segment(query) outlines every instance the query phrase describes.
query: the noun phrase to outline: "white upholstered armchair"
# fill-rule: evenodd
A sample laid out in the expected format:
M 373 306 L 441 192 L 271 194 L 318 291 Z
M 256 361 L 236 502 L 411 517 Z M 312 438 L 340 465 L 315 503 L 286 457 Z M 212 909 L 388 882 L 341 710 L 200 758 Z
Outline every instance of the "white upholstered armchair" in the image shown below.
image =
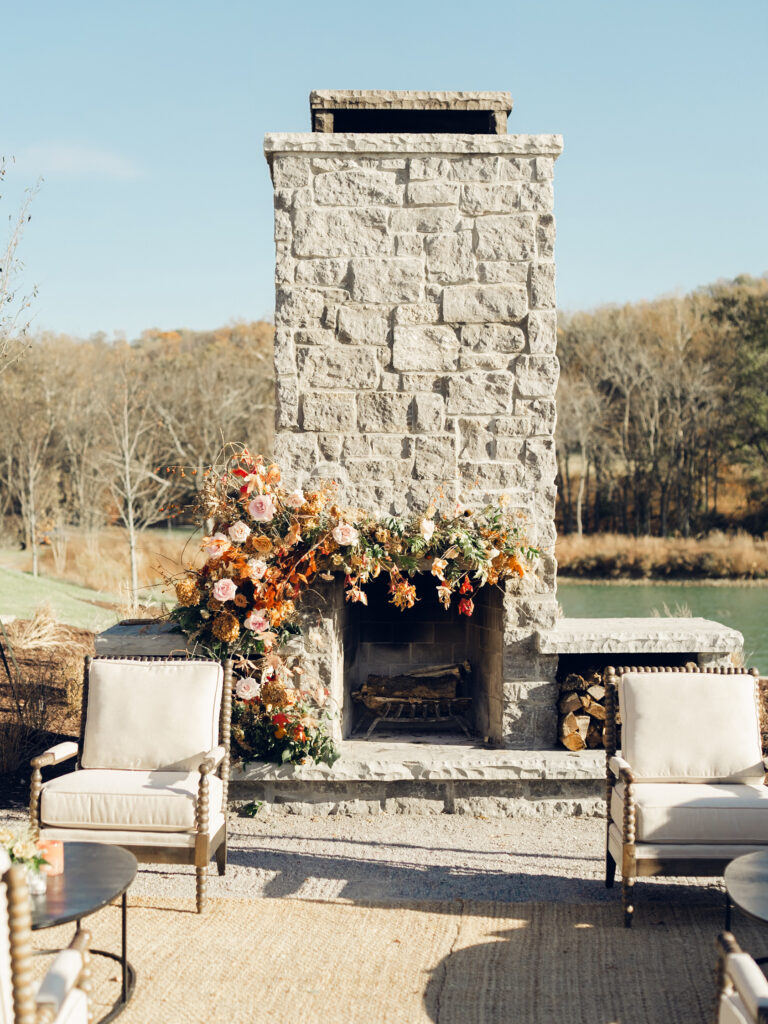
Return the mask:
M 83 693 L 80 744 L 69 742 L 56 745 L 32 760 L 30 819 L 42 838 L 110 843 L 128 848 L 140 861 L 195 864 L 197 880 L 197 911 L 203 911 L 206 893 L 206 875 L 211 857 L 215 855 L 220 875 L 226 870 L 232 664 L 199 659 L 130 658 L 87 658 Z M 76 757 L 76 770 L 42 783 L 41 769 Z
M 731 933 L 725 932 L 718 936 L 719 956 L 717 974 L 717 1009 L 716 1024 L 768 1024 L 768 983 L 756 961 L 741 949 Z
M 88 991 L 90 987 L 90 976 L 87 932 L 79 930 L 68 948 L 58 953 L 42 982 L 38 985 L 33 982 L 31 912 L 24 868 L 20 865 L 12 865 L 5 850 L 0 850 L 0 1024 L 89 1024 Z
M 732 858 L 768 847 L 768 790 L 763 786 L 764 776 L 755 673 L 732 670 L 712 671 L 648 668 L 606 669 L 607 817 L 606 886 L 612 886 L 617 863 L 622 875 L 622 898 L 625 927 L 631 926 L 633 911 L 632 894 L 636 877 L 658 875 L 720 875 Z M 621 752 L 617 753 L 617 709 L 620 713 L 622 735 Z

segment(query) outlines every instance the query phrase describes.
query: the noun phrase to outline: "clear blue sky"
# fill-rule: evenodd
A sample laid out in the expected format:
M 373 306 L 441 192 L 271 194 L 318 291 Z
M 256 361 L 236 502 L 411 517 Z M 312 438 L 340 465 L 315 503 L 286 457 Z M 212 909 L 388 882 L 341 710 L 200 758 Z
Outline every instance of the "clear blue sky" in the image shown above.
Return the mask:
M 758 275 L 768 269 L 766 230 L 768 226 L 768 3 L 764 0 L 650 0 L 627 2 L 401 0 L 268 3 L 242 0 L 77 0 L 2 4 L 3 113 L 0 122 L 0 154 L 17 159 L 0 206 L 3 225 L 24 185 L 45 177 L 21 248 L 29 279 L 39 286 L 35 326 L 79 334 L 122 329 L 131 338 L 147 327 L 214 327 L 232 319 L 269 317 L 273 308 L 272 190 L 261 147 L 264 132 L 309 130 L 308 93 L 313 88 L 357 88 L 510 90 L 515 100 L 509 132 L 562 132 L 566 148 L 555 169 L 559 305 L 566 310 L 650 297 L 746 272 Z

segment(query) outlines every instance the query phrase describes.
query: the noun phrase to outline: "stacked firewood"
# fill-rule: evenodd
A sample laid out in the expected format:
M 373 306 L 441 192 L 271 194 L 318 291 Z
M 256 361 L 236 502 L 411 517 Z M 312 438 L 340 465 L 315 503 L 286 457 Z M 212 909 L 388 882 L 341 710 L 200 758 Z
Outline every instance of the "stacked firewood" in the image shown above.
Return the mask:
M 596 670 L 590 670 L 582 674 L 570 673 L 561 684 L 559 704 L 559 728 L 558 732 L 561 743 L 568 749 L 574 751 L 601 748 L 605 747 L 605 722 L 606 718 L 605 691 L 600 672 Z

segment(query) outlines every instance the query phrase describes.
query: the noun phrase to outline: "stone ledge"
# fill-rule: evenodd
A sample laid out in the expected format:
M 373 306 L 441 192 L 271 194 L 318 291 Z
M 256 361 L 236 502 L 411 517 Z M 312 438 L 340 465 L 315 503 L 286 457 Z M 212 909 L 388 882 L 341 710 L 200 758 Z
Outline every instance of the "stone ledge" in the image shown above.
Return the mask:
M 702 618 L 649 618 L 563 618 L 552 629 L 538 632 L 538 649 L 540 653 L 552 654 L 581 653 L 619 654 L 700 653 L 734 653 L 743 651 L 743 637 L 741 633 L 714 621 Z
M 279 765 L 261 762 L 251 764 L 245 769 L 234 767 L 231 776 L 233 782 L 367 782 L 410 781 L 433 782 L 453 780 L 519 781 L 524 780 L 602 780 L 605 776 L 605 751 L 572 752 L 564 750 L 514 750 L 488 749 L 473 743 L 420 743 L 372 739 L 343 741 L 341 759 L 331 768 L 325 765 Z
M 503 91 L 479 91 L 357 90 L 313 90 L 310 94 L 310 110 L 324 110 L 369 109 L 420 110 L 493 110 L 511 112 L 513 105 L 511 93 Z
M 348 155 L 385 154 L 395 157 L 420 156 L 426 154 L 449 155 L 489 155 L 493 156 L 536 155 L 559 156 L 563 148 L 563 136 L 556 134 L 525 135 L 416 134 L 404 133 L 383 134 L 363 133 L 266 133 L 264 141 L 264 151 L 269 163 L 276 154 Z

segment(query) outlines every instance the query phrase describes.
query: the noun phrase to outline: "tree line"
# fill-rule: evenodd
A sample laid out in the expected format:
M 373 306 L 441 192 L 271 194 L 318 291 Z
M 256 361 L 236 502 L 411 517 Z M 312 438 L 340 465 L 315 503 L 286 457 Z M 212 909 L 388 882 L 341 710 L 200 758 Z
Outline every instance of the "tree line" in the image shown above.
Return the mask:
M 559 528 L 566 533 L 614 532 L 634 535 L 689 536 L 711 529 L 738 525 L 762 534 L 768 527 L 768 279 L 743 276 L 696 290 L 690 294 L 558 316 L 558 353 L 561 364 L 557 425 Z M 739 494 L 741 509 L 735 510 L 733 494 Z
M 40 542 L 49 543 L 57 560 L 57 542 L 71 525 L 93 531 L 108 523 L 125 526 L 130 558 L 132 593 L 137 593 L 137 539 L 143 530 L 169 517 L 169 510 L 191 501 L 206 469 L 225 441 L 247 438 L 253 446 L 270 448 L 273 428 L 272 325 L 259 322 L 235 324 L 215 331 L 147 331 L 132 343 L 44 334 L 30 339 L 23 357 L 0 365 L 0 406 L 3 411 L 3 429 L 0 433 L 0 519 L 17 526 L 20 541 L 31 551 L 33 572 L 37 575 Z

